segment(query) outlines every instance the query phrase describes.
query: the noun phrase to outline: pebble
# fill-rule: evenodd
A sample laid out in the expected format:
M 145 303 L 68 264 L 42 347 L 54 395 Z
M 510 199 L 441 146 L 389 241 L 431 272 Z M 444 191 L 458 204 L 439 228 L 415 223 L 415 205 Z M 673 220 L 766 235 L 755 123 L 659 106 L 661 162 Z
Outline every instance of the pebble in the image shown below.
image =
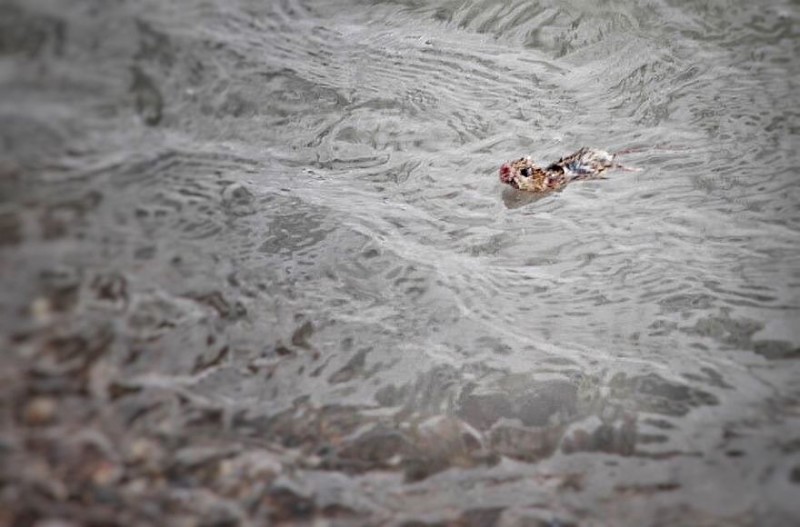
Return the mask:
M 39 297 L 32 302 L 31 307 L 31 312 L 32 316 L 37 323 L 42 325 L 46 325 L 52 320 L 53 310 L 50 300 L 44 297 Z
M 28 402 L 23 411 L 23 422 L 29 426 L 42 426 L 50 424 L 54 421 L 57 409 L 57 403 L 50 397 L 40 396 L 34 398 Z

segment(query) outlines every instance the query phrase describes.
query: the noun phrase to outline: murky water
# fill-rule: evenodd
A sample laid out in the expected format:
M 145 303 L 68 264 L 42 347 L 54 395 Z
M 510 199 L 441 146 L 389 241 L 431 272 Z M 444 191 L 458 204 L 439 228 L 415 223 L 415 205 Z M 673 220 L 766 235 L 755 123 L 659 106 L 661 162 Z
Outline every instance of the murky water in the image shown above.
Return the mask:
M 797 183 L 800 50 L 797 2 L 691 1 L 308 0 L 24 1 L 0 5 L 0 333 L 5 351 L 0 358 L 0 525 L 38 525 L 49 517 L 82 525 L 252 525 L 328 521 L 336 525 L 791 525 L 800 520 L 800 191 Z M 503 161 L 529 154 L 543 162 L 586 146 L 639 149 L 624 161 L 644 170 L 575 185 L 537 200 L 500 185 L 496 170 Z

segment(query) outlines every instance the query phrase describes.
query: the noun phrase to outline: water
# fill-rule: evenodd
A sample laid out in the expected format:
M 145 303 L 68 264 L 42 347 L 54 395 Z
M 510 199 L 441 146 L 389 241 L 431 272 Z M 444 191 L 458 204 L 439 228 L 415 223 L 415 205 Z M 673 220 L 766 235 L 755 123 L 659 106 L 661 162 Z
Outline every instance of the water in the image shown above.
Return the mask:
M 48 517 L 127 524 L 236 525 L 329 520 L 335 524 L 584 525 L 792 525 L 800 519 L 797 495 L 800 473 L 800 190 L 797 184 L 800 42 L 796 2 L 583 1 L 413 0 L 99 2 L 27 0 L 0 5 L 0 314 L 2 382 L 2 521 L 24 526 Z M 610 150 L 637 148 L 624 162 L 644 170 L 574 185 L 538 200 L 499 185 L 497 167 L 528 153 L 544 163 L 585 145 Z

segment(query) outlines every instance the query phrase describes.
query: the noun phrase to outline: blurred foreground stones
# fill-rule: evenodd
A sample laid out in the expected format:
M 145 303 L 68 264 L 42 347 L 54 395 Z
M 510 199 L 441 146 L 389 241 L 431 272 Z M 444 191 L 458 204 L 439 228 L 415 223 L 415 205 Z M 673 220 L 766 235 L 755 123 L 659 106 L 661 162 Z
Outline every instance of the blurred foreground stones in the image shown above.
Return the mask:
M 637 414 L 641 409 L 668 417 L 685 414 L 695 404 L 716 404 L 712 396 L 676 386 L 656 376 L 633 378 L 618 375 L 601 398 L 592 378 L 525 383 L 521 377 L 502 376 L 481 385 L 465 384 L 446 413 L 418 412 L 398 402 L 393 406 L 314 405 L 302 398 L 281 412 L 255 412 L 253 407 L 224 406 L 200 396 L 174 376 L 167 378 L 159 371 L 159 349 L 181 341 L 193 347 L 177 360 L 181 371 L 197 376 L 222 367 L 229 352 L 217 339 L 198 339 L 227 312 L 203 298 L 190 302 L 162 295 L 132 292 L 125 275 L 100 273 L 89 276 L 64 270 L 43 274 L 41 292 L 29 306 L 18 329 L 8 335 L 0 371 L 0 457 L 0 526 L 125 525 L 227 526 L 284 524 L 377 525 L 571 525 L 568 511 L 555 524 L 551 512 L 541 514 L 518 507 L 432 510 L 425 514 L 407 511 L 386 496 L 417 493 L 416 486 L 442 474 L 467 474 L 476 469 L 474 484 L 491 486 L 492 473 L 508 463 L 534 464 L 558 456 L 587 453 L 621 457 L 657 455 L 642 447 L 660 441 L 638 431 Z M 583 474 L 566 471 L 539 475 L 535 486 L 555 494 L 580 492 L 585 486 Z M 307 346 L 302 327 L 292 340 L 292 346 Z M 293 353 L 275 353 L 275 361 L 292 360 Z

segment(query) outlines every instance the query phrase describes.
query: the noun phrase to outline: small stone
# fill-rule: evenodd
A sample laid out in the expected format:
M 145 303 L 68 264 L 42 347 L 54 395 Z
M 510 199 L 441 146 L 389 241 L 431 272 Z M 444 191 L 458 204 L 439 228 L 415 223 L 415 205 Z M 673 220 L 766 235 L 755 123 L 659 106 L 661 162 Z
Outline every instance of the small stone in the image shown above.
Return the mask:
M 57 405 L 54 399 L 42 396 L 36 397 L 28 402 L 23 411 L 23 422 L 29 426 L 44 426 L 52 423 L 55 417 L 57 409 Z
M 43 325 L 48 323 L 52 320 L 53 308 L 49 299 L 44 297 L 39 297 L 32 302 L 31 307 L 31 315 L 37 323 Z
M 139 467 L 149 473 L 157 473 L 164 462 L 165 452 L 156 442 L 146 438 L 137 438 L 130 446 L 126 457 L 126 461 L 131 464 Z
M 286 479 L 282 479 L 272 484 L 269 490 L 267 498 L 272 510 L 270 516 L 273 521 L 280 522 L 291 520 L 295 521 L 310 518 L 313 514 L 316 508 L 313 498 L 292 482 Z
M 98 464 L 92 472 L 91 479 L 95 485 L 103 487 L 110 485 L 118 481 L 122 476 L 122 469 L 115 464 L 109 461 L 103 461 Z
M 134 463 L 141 462 L 153 457 L 157 450 L 157 446 L 151 441 L 145 438 L 140 438 L 133 442 L 130 448 L 130 453 L 129 460 Z
M 149 483 L 146 479 L 142 478 L 138 478 L 128 482 L 124 488 L 125 494 L 136 497 L 142 496 L 146 494 L 149 489 Z

